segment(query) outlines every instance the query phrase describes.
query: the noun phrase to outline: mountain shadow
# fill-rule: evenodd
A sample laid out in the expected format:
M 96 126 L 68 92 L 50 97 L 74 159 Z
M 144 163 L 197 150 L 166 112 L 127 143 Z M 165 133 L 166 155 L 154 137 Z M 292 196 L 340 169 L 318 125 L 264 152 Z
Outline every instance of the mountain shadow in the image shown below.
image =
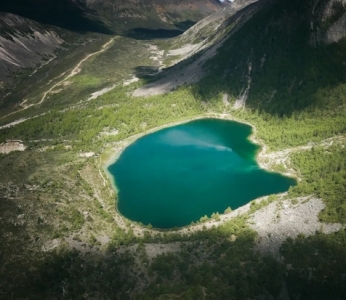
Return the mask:
M 75 1 L 67 0 L 53 0 L 49 1 L 39 0 L 14 0 L 10 1 L 1 1 L 0 6 L 0 11 L 3 12 L 12 13 L 38 22 L 63 28 L 73 31 L 82 32 L 90 31 L 91 32 L 96 32 L 106 34 L 113 34 L 112 30 L 106 27 L 101 21 L 97 19 L 95 12 L 81 5 L 83 4 L 77 5 Z
M 312 6 L 305 2 L 294 0 L 282 0 L 280 1 L 266 1 L 258 2 L 261 6 L 258 12 L 254 15 L 237 30 L 232 32 L 214 56 L 203 65 L 208 75 L 197 84 L 194 89 L 195 95 L 201 99 L 206 101 L 221 92 L 227 93 L 232 97 L 237 99 L 243 95 L 248 88 L 248 96 L 246 100 L 246 107 L 281 117 L 309 109 L 320 108 L 327 105 L 336 107 L 342 103 L 332 103 L 332 99 L 323 98 L 325 94 L 346 82 L 346 42 L 344 38 L 337 43 L 326 44 L 323 39 L 323 30 L 328 24 L 322 22 L 317 11 L 322 8 L 317 7 L 313 15 Z M 233 17 L 228 20 L 228 26 L 232 26 L 236 19 Z
M 170 38 L 175 37 L 181 35 L 184 31 L 177 29 L 160 29 L 140 28 L 135 28 L 126 32 L 124 35 L 125 36 L 136 39 L 141 40 L 161 39 L 166 38 Z
M 15 269 L 7 269 L 12 265 L 6 264 L 2 269 L 3 280 L 0 284 L 3 295 L 11 295 L 16 298 L 41 299 L 86 299 L 160 299 L 165 295 L 178 295 L 183 299 L 200 299 L 207 295 L 206 299 L 282 299 L 284 294 L 289 299 L 342 299 L 345 292 L 345 251 L 342 242 L 345 237 L 345 231 L 331 235 L 318 234 L 307 239 L 303 237 L 285 242 L 281 249 L 282 261 L 277 261 L 273 257 L 260 255 L 254 248 L 255 233 L 248 230 L 244 223 L 239 221 L 210 230 L 196 233 L 190 241 L 174 242 L 180 244 L 180 252 L 164 252 L 151 259 L 147 257 L 146 246 L 153 245 L 164 249 L 163 244 L 148 236 L 146 241 L 122 244 L 110 243 L 106 252 L 102 251 L 95 245 L 88 245 L 83 252 L 62 246 L 48 252 L 42 252 L 34 256 L 27 252 L 28 260 L 18 261 Z M 174 240 L 174 236 L 165 238 L 168 245 Z M 114 237 L 121 236 L 121 229 Z

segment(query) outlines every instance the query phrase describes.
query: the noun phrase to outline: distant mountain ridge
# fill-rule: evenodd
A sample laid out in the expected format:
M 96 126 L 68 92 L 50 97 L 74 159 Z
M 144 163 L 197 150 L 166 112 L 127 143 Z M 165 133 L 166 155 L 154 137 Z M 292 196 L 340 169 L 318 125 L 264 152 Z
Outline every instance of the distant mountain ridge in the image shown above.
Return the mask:
M 0 11 L 16 14 L 43 23 L 78 31 L 94 31 L 104 33 L 118 33 L 129 28 L 140 27 L 166 27 L 168 28 L 175 23 L 187 21 L 196 22 L 208 15 L 222 8 L 223 4 L 216 0 L 145 0 L 143 1 L 137 0 L 53 0 L 48 2 L 41 0 L 15 0 L 8 2 L 0 3 Z

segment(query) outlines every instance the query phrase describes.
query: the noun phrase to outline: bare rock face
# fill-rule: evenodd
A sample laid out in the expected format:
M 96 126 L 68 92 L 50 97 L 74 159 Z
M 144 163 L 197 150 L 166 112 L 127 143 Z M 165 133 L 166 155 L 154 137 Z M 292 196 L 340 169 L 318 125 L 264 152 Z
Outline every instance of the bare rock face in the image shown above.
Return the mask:
M 339 41 L 346 36 L 346 0 L 329 0 L 323 1 L 319 0 L 315 0 L 312 6 L 312 16 L 310 28 L 312 32 L 311 44 L 315 46 L 317 42 L 318 43 L 323 43 L 328 44 L 335 43 Z
M 324 38 L 324 42 L 328 44 L 337 42 L 346 36 L 346 11 L 335 23 L 331 25 L 325 34 Z
M 36 67 L 45 63 L 54 57 L 54 53 L 61 45 L 64 41 L 52 30 L 47 30 L 38 23 L 9 13 L 0 13 L 0 80 L 4 80 L 14 72 L 18 71 L 21 68 L 31 68 Z

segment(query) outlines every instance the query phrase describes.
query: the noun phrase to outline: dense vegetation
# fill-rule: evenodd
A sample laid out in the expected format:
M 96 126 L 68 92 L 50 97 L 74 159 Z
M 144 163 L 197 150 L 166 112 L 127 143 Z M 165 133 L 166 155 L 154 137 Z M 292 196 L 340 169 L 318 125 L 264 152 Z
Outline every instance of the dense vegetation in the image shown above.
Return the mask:
M 304 179 L 298 186 L 292 188 L 292 195 L 301 195 L 314 194 L 323 199 L 327 206 L 325 210 L 321 213 L 320 218 L 327 223 L 337 222 L 346 223 L 346 204 L 344 200 L 344 196 L 346 192 L 346 163 L 345 159 L 346 155 L 345 147 L 338 144 L 327 147 L 312 148 L 312 150 L 308 152 L 303 152 L 293 155 L 292 161 L 299 170 Z
M 188 88 L 182 89 L 173 94 L 165 96 L 159 96 L 148 99 L 132 98 L 128 95 L 128 91 L 124 88 L 119 87 L 94 101 L 71 108 L 64 111 L 53 111 L 37 118 L 32 119 L 14 127 L 1 130 L 1 141 L 12 138 L 27 140 L 32 140 L 45 138 L 61 140 L 73 137 L 76 141 L 74 143 L 82 148 L 89 149 L 91 148 L 100 149 L 107 139 L 111 139 L 119 140 L 151 128 L 166 124 L 170 122 L 195 116 L 206 111 L 202 104 L 194 99 Z M 114 129 L 118 130 L 118 134 L 114 137 L 104 138 L 101 141 L 99 134 L 108 129 Z

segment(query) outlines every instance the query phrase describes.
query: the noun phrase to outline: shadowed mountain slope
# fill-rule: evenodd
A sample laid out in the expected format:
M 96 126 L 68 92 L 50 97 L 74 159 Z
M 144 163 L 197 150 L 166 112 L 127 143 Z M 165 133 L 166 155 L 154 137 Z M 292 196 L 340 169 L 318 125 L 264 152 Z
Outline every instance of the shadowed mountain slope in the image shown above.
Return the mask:
M 173 50 L 167 53 L 176 59 L 177 64 L 163 71 L 160 75 L 160 79 L 135 91 L 135 96 L 159 94 L 167 92 L 182 84 L 196 82 L 203 78 L 194 88 L 195 95 L 201 99 L 207 101 L 222 92 L 227 94 L 241 106 L 246 106 L 280 116 L 290 115 L 294 112 L 325 105 L 320 93 L 326 88 L 334 88 L 346 82 L 346 55 L 345 42 L 346 28 L 345 24 L 346 12 L 343 1 L 317 1 L 305 2 L 294 0 L 264 0 L 260 1 L 237 1 L 221 11 L 202 20 L 171 43 Z
M 31 19 L 44 24 L 52 25 L 67 29 L 69 30 L 82 32 L 89 31 L 111 34 L 112 32 L 110 29 L 104 26 L 101 21 L 97 20 L 95 13 L 83 5 L 83 3 L 77 0 L 54 0 L 50 1 L 38 0 L 15 0 L 11 1 L 2 1 L 0 4 L 0 11 L 19 15 L 23 17 Z
M 167 29 L 185 29 L 206 16 L 220 9 L 223 5 L 219 2 L 215 0 L 204 0 L 200 1 L 192 0 L 167 0 L 163 1 L 155 0 L 147 0 L 143 1 L 133 0 L 128 1 L 120 0 L 103 1 L 99 0 L 54 0 L 49 2 L 40 0 L 14 0 L 10 2 L 6 1 L 0 4 L 0 11 L 16 14 L 42 23 L 56 26 L 75 31 L 83 32 L 88 31 L 103 33 L 107 34 L 116 33 L 126 33 L 129 29 L 138 28 Z
M 323 97 L 323 90 L 336 88 L 346 82 L 346 46 L 344 37 L 346 33 L 346 27 L 340 25 L 345 17 L 345 10 L 335 9 L 330 9 L 332 3 L 337 4 L 341 1 L 315 1 L 315 3 L 292 0 L 282 1 L 260 1 L 261 9 L 239 29 L 232 34 L 218 50 L 217 54 L 204 65 L 209 74 L 197 87 L 196 92 L 201 98 L 206 99 L 221 91 L 226 92 L 235 99 L 243 99 L 246 106 L 280 116 L 327 105 L 327 97 Z M 231 18 L 228 22 L 231 29 L 235 24 Z M 338 106 L 340 104 L 328 102 L 332 105 Z

